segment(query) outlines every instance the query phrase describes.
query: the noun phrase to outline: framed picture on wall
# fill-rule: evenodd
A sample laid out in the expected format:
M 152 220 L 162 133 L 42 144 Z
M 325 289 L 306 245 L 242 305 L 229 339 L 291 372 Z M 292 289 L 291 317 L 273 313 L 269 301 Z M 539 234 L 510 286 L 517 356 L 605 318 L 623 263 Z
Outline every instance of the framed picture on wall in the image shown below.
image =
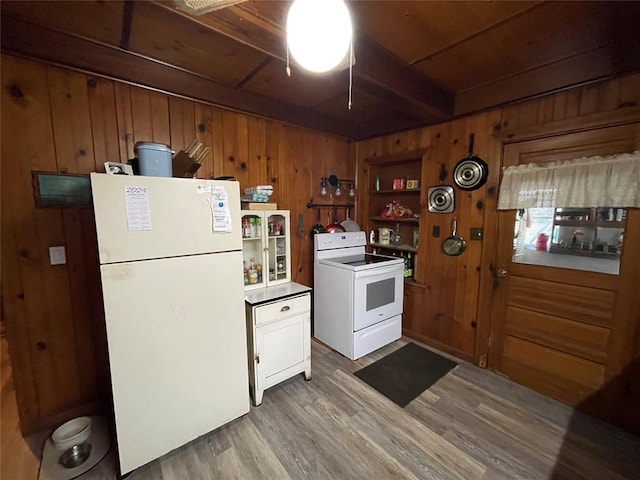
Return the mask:
M 92 195 L 89 175 L 52 172 L 32 171 L 32 182 L 34 193 L 35 202 L 37 207 L 73 207 L 88 206 L 92 204 Z

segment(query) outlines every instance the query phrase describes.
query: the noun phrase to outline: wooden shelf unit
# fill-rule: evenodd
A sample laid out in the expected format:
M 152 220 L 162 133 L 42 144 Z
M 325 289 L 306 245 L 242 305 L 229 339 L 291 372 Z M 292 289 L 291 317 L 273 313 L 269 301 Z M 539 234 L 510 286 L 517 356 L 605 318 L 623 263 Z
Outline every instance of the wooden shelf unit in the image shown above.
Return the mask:
M 424 270 L 419 268 L 417 264 L 420 258 L 417 254 L 418 249 L 414 242 L 414 229 L 420 229 L 420 217 L 424 214 L 423 207 L 426 203 L 426 194 L 424 172 L 426 168 L 426 149 L 422 149 L 366 159 L 366 172 L 364 194 L 362 199 L 365 206 L 364 216 L 366 220 L 363 228 L 368 233 L 373 230 L 377 241 L 379 237 L 379 228 L 393 228 L 398 224 L 402 240 L 400 245 L 373 243 L 369 247 L 384 254 L 407 257 L 410 252 L 414 272 Z M 386 206 L 394 200 L 409 208 L 417 217 L 387 218 L 382 216 Z M 418 180 L 420 187 L 411 189 L 393 189 L 394 179 L 404 179 L 405 187 L 408 180 Z M 415 274 L 404 280 L 420 283 L 425 281 Z M 379 176 L 379 182 L 375 181 Z M 379 189 L 375 189 L 378 183 Z

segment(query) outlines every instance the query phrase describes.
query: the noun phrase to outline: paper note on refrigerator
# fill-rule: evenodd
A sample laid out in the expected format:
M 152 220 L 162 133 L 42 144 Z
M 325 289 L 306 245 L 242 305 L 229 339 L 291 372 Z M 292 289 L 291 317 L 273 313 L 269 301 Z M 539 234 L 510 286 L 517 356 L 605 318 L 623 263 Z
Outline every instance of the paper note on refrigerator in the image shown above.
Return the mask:
M 127 227 L 129 231 L 151 231 L 151 220 L 148 194 L 147 187 L 131 186 L 125 186 L 124 189 L 127 219 Z
M 224 187 L 217 186 L 212 187 L 210 205 L 211 205 L 213 225 L 213 231 L 217 233 L 229 233 L 232 231 L 230 211 L 228 201 L 228 196 Z

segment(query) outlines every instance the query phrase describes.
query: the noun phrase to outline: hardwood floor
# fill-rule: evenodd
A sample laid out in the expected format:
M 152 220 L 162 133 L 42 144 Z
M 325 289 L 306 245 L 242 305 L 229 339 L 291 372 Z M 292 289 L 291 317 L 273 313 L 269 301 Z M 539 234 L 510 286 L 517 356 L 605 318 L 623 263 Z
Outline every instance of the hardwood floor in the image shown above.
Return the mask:
M 129 480 L 226 479 L 498 479 L 640 479 L 640 439 L 494 374 L 463 362 L 404 409 L 399 407 L 356 378 L 352 373 L 405 344 L 409 340 L 403 339 L 354 363 L 316 342 L 312 342 L 312 381 L 307 382 L 299 375 L 265 392 L 263 405 L 252 408 L 249 414 L 133 472 Z M 10 405 L 12 388 L 5 357 L 6 345 L 3 339 L 2 394 L 2 479 L 37 479 L 38 459 L 19 435 Z M 80 479 L 112 479 L 116 470 L 113 450 L 106 459 Z M 45 435 L 29 441 L 41 445 Z

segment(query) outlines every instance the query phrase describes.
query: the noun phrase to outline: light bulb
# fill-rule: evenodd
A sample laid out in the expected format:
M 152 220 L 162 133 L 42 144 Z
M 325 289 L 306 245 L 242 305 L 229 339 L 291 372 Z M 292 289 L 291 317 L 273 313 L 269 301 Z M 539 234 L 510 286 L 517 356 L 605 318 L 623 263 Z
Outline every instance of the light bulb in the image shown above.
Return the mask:
M 355 186 L 354 184 L 350 184 L 349 190 L 348 193 L 349 197 L 355 197 L 356 193 L 355 190 Z
M 292 4 L 287 15 L 286 32 L 288 49 L 298 64 L 307 70 L 318 73 L 326 72 L 337 66 L 347 55 L 351 43 L 352 33 L 352 26 L 350 13 L 343 0 L 295 0 Z
M 327 191 L 327 182 L 325 178 L 323 178 L 321 182 L 321 187 L 320 192 L 319 192 L 321 196 L 326 196 L 328 192 Z
M 334 194 L 337 198 L 338 197 L 342 195 L 341 187 L 339 182 L 335 190 Z

